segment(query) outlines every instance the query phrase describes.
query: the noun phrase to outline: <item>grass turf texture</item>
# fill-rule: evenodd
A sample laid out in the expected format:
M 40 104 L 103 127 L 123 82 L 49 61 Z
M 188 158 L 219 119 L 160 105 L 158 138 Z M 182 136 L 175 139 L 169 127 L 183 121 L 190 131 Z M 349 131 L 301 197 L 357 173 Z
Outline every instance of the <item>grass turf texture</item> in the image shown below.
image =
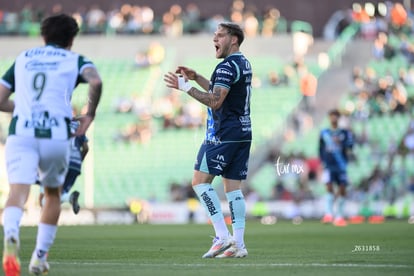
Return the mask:
M 250 255 L 244 259 L 201 259 L 201 255 L 211 246 L 209 235 L 213 232 L 210 225 L 149 225 L 85 226 L 60 226 L 55 244 L 50 253 L 51 269 L 49 275 L 148 275 L 229 275 L 234 272 L 238 275 L 252 275 L 256 273 L 262 275 L 414 275 L 414 225 L 410 225 L 405 221 L 388 221 L 381 225 L 364 224 L 338 228 L 328 225 L 323 225 L 315 221 L 306 221 L 298 226 L 286 221 L 271 225 L 262 225 L 256 222 L 247 223 L 246 242 Z M 23 276 L 27 274 L 27 267 L 35 239 L 36 227 L 22 227 L 21 232 L 21 256 Z M 354 252 L 356 246 L 363 246 L 362 251 Z M 376 251 L 369 251 L 369 245 L 376 247 Z

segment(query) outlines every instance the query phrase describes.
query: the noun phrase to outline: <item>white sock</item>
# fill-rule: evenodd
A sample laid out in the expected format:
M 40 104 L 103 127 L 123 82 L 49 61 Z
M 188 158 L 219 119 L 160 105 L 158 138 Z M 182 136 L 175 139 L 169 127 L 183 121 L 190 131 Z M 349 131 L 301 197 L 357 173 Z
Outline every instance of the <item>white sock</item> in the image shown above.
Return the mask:
M 237 247 L 241 248 L 245 248 L 244 241 L 244 235 L 246 215 L 246 206 L 244 197 L 241 190 L 236 190 L 231 192 L 226 193 L 226 196 L 229 203 L 229 207 L 232 219 L 233 237 L 236 243 Z
M 341 196 L 339 196 L 338 199 L 338 205 L 337 214 L 337 218 L 343 218 L 344 216 L 344 209 L 345 201 L 345 197 Z
M 47 256 L 47 253 L 49 250 L 54 241 L 56 235 L 57 229 L 57 225 L 52 225 L 43 223 L 39 223 L 38 228 L 37 238 L 35 252 L 34 250 L 33 254 L 37 254 L 38 259 L 43 259 L 45 260 Z
M 325 214 L 333 216 L 333 209 L 335 198 L 334 194 L 329 192 L 328 192 L 325 197 Z
M 21 208 L 13 206 L 9 206 L 4 209 L 3 214 L 3 225 L 4 237 L 6 240 L 12 237 L 16 239 L 19 239 L 19 232 L 20 222 L 23 215 L 23 211 Z
M 236 243 L 236 246 L 239 248 L 245 248 L 244 240 L 244 236 L 245 228 L 235 228 L 237 229 L 233 229 L 233 236 Z

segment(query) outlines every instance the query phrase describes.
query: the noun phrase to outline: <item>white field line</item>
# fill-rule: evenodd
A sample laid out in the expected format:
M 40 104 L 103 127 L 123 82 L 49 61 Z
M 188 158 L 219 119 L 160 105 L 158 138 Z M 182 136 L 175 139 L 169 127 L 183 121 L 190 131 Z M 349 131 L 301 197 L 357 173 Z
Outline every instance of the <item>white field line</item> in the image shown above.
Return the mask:
M 331 263 L 333 264 L 325 263 L 261 263 L 238 263 L 240 262 L 232 264 L 226 263 L 219 263 L 219 267 L 329 267 L 360 268 L 414 268 L 414 264 L 371 264 L 349 263 Z M 63 265 L 96 266 L 122 266 L 145 267 L 182 267 L 186 268 L 197 267 L 209 267 L 213 265 L 218 265 L 211 263 L 194 263 L 190 264 L 180 263 L 169 263 L 171 264 L 163 263 L 138 263 L 96 262 L 53 262 L 53 261 L 49 264 Z

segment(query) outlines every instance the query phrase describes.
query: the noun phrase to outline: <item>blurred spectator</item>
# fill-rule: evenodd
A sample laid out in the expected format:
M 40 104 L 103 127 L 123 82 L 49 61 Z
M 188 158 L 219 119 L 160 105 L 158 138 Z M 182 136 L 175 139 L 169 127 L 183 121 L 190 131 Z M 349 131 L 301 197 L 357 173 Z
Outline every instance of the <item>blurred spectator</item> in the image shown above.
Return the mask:
M 280 12 L 278 9 L 274 8 L 270 8 L 265 14 L 264 16 L 262 30 L 261 32 L 262 36 L 267 37 L 271 37 L 276 31 L 276 30 L 280 16 Z
M 86 15 L 86 32 L 91 33 L 101 33 L 105 30 L 106 20 L 106 16 L 104 12 L 103 12 L 98 5 L 93 5 Z
M 184 28 L 185 32 L 192 33 L 197 33 L 203 30 L 202 22 L 201 13 L 196 3 L 190 3 L 186 6 L 185 11 L 185 13 L 183 17 Z
M 404 68 L 400 68 L 399 73 L 399 80 L 403 85 L 408 86 L 414 86 L 414 67 L 412 66 L 407 70 Z
M 244 15 L 244 27 L 245 35 L 251 37 L 253 37 L 257 35 L 258 34 L 259 22 L 253 12 L 249 12 Z
M 286 189 L 284 183 L 280 181 L 278 181 L 275 186 L 274 186 L 272 199 L 277 200 L 289 201 L 293 200 L 293 196 L 291 192 Z
M 376 59 L 380 60 L 384 58 L 388 60 L 392 59 L 396 54 L 396 52 L 394 48 L 388 43 L 388 36 L 385 32 L 380 32 L 374 42 L 373 54 Z
M 138 52 L 135 57 L 135 64 L 138 68 L 149 67 L 147 66 L 157 65 L 161 64 L 165 57 L 165 50 L 163 46 L 158 42 L 154 41 L 149 45 L 147 50 L 143 52 Z
M 53 5 L 52 8 L 52 15 L 55 15 L 63 13 L 63 5 L 59 3 L 57 3 Z
M 286 73 L 279 74 L 275 71 L 271 71 L 269 74 L 269 82 L 272 86 L 289 85 L 289 78 Z
M 175 4 L 170 7 L 170 10 L 163 15 L 162 22 L 161 33 L 162 33 L 168 36 L 174 37 L 181 36 L 183 33 L 182 9 L 181 5 Z
M 139 121 L 135 123 L 128 125 L 118 133 L 114 136 L 114 140 L 118 142 L 130 142 L 134 143 L 147 144 L 151 140 L 153 132 L 152 131 L 151 120 L 146 120 L 144 121 Z
M 142 31 L 142 33 L 147 34 L 152 33 L 154 30 L 154 11 L 148 6 L 143 6 L 141 9 Z
M 304 110 L 308 112 L 313 112 L 314 107 L 315 95 L 316 95 L 318 82 L 316 77 L 311 72 L 306 69 L 305 68 L 301 74 L 300 81 L 300 91 L 303 97 L 302 99 L 303 103 Z
M 398 29 L 405 25 L 407 22 L 408 16 L 406 11 L 404 7 L 401 3 L 395 3 L 390 12 L 390 16 L 392 27 Z
M 414 64 L 414 44 L 406 41 L 401 44 L 401 52 L 406 59 L 407 59 L 408 63 L 413 64 Z
M 209 33 L 214 33 L 216 30 L 219 23 L 225 21 L 225 20 L 224 16 L 220 14 L 217 14 L 207 20 L 206 25 L 206 31 Z

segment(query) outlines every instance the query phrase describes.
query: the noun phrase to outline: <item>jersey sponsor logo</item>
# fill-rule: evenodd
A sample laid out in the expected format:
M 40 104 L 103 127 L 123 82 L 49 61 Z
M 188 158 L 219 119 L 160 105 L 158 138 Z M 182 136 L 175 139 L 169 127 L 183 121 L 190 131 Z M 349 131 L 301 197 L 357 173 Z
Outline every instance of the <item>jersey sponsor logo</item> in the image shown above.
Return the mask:
M 49 57 L 55 56 L 66 57 L 66 53 L 61 49 L 51 48 L 34 48 L 36 49 L 31 49 L 26 52 L 25 55 L 27 57 L 32 57 L 36 56 Z
M 221 82 L 219 81 L 224 82 L 228 83 L 232 81 L 228 78 L 222 77 L 216 77 L 216 82 Z
M 217 160 L 220 161 L 225 161 L 225 159 L 223 155 L 218 154 L 216 157 Z
M 49 70 L 55 70 L 58 68 L 59 64 L 59 62 L 44 62 L 36 60 L 33 60 L 25 64 L 25 66 L 26 70 L 30 71 Z
M 240 176 L 247 176 L 248 171 L 246 170 L 244 170 L 240 172 Z
M 230 201 L 229 204 L 229 209 L 230 211 L 232 224 L 236 223 L 235 222 L 235 217 L 234 212 L 233 201 Z
M 225 157 L 223 155 L 219 154 L 218 153 L 216 157 L 211 159 L 211 162 L 217 164 L 214 168 L 219 170 L 222 171 L 223 171 L 223 167 L 224 169 L 227 165 L 227 163 L 225 161 Z
M 52 127 L 60 126 L 57 119 L 52 117 L 53 118 L 45 118 L 29 121 L 31 120 L 26 120 L 24 126 L 27 128 L 49 129 Z
M 244 70 L 241 72 L 245 75 L 248 74 L 252 74 L 252 70 L 250 69 L 248 70 Z
M 211 217 L 212 216 L 219 213 L 218 212 L 214 205 L 214 204 L 211 199 L 209 195 L 205 192 L 204 191 L 201 195 L 200 194 L 201 198 L 204 202 L 205 203 L 209 213 L 210 213 Z
M 231 67 L 230 63 L 227 61 L 227 62 L 222 65 L 226 66 Z
M 239 117 L 239 121 L 240 121 L 242 125 L 249 125 L 251 124 L 251 120 L 249 115 L 244 115 L 246 116 L 241 116 Z
M 218 74 L 222 74 L 226 75 L 233 76 L 233 73 L 225 69 L 222 69 L 220 68 L 216 70 L 217 75 Z

